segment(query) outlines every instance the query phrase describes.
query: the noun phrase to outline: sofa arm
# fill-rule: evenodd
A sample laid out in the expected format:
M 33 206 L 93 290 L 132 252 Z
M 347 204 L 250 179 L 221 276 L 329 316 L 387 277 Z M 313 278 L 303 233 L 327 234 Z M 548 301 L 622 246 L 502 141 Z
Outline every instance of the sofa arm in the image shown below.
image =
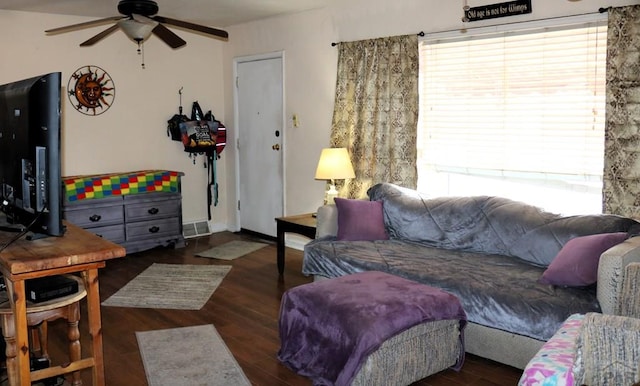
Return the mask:
M 604 252 L 601 256 L 598 269 L 597 296 L 599 302 L 603 313 L 608 314 L 618 315 L 622 314 L 622 304 L 629 301 L 623 298 L 623 286 L 626 280 L 637 280 L 640 274 L 636 274 L 635 279 L 631 277 L 627 278 L 625 268 L 632 263 L 640 263 L 640 237 L 632 237 Z M 640 284 L 630 282 L 625 285 L 637 288 Z
M 324 205 L 317 209 L 317 217 L 316 238 L 319 238 L 327 236 L 336 236 L 338 227 L 338 213 L 336 205 L 333 204 L 329 205 Z
M 585 317 L 576 344 L 575 359 L 573 371 L 575 385 L 632 385 L 640 380 L 640 319 L 621 316 L 588 313 Z
M 620 310 L 619 315 L 632 317 L 640 319 L 640 263 L 630 263 L 625 269 L 624 278 L 622 288 L 622 294 L 620 302 Z

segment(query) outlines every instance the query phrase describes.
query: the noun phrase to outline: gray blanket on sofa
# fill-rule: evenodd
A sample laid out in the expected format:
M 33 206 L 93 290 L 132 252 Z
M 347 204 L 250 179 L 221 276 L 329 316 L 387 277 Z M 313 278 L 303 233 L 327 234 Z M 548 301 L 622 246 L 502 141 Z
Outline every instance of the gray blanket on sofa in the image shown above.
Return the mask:
M 426 199 L 413 191 L 388 184 L 379 184 L 369 190 L 370 199 L 383 201 L 385 224 L 390 240 L 368 241 L 336 241 L 334 237 L 313 240 L 304 247 L 303 274 L 333 277 L 369 270 L 383 271 L 443 289 L 458 296 L 470 322 L 542 340 L 548 340 L 570 313 L 600 312 L 594 288 L 565 288 L 537 283 L 545 268 L 569 239 L 583 235 L 612 232 L 626 232 L 638 223 L 631 219 L 612 215 L 574 216 L 564 217 L 521 203 L 498 197 L 477 197 Z
M 448 197 L 429 199 L 414 190 L 406 189 L 392 184 L 382 183 L 369 188 L 368 194 L 371 201 L 382 201 L 385 220 L 385 227 L 391 238 L 416 242 L 432 247 L 517 257 L 540 266 L 548 266 L 567 241 L 575 237 L 593 234 L 616 232 L 626 232 L 637 222 L 632 219 L 614 215 L 588 215 L 564 216 L 544 211 L 537 207 L 501 197 L 480 196 L 468 197 Z
M 521 260 L 499 255 L 480 255 L 475 253 L 426 247 L 417 243 L 395 240 L 373 241 L 335 241 L 332 237 L 312 241 L 306 246 L 303 267 L 303 274 L 336 277 L 357 272 L 375 270 L 387 272 L 450 292 L 459 298 L 470 322 L 501 329 L 541 340 L 548 340 L 570 313 L 600 312 L 594 289 L 564 288 L 536 283 L 545 268 L 536 267 Z

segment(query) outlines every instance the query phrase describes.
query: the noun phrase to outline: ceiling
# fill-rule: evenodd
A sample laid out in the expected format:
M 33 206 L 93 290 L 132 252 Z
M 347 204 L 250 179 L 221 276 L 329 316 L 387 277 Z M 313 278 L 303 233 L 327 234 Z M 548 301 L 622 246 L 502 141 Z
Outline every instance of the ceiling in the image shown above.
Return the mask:
M 282 14 L 292 13 L 325 7 L 331 0 L 156 0 L 159 7 L 158 15 L 205 25 L 212 27 L 225 27 L 236 24 L 261 19 Z M 23 11 L 102 18 L 119 15 L 117 8 L 118 0 L 0 0 L 0 9 L 19 11 Z

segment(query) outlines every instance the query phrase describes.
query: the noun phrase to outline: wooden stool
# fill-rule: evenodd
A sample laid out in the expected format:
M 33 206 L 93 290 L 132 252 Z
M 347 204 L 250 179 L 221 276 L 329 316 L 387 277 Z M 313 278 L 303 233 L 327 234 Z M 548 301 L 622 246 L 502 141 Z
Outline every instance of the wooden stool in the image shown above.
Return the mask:
M 61 318 L 66 319 L 68 324 L 69 356 L 70 362 L 79 361 L 81 357 L 80 333 L 78 328 L 80 317 L 80 302 L 86 295 L 85 287 L 82 279 L 72 275 L 64 275 L 78 282 L 78 292 L 70 295 L 39 303 L 27 303 L 27 326 L 38 328 L 34 332 L 34 350 L 40 351 L 40 355 L 48 358 L 47 335 L 47 322 Z M 10 381 L 17 378 L 18 371 L 16 358 L 17 352 L 15 334 L 15 327 L 14 316 L 8 301 L 0 307 L 0 316 L 2 320 L 2 330 L 6 345 L 6 358 L 8 376 Z M 33 371 L 30 376 L 32 382 L 67 373 L 63 365 L 55 368 L 49 368 Z M 73 385 L 77 386 L 82 384 L 79 370 L 73 373 Z

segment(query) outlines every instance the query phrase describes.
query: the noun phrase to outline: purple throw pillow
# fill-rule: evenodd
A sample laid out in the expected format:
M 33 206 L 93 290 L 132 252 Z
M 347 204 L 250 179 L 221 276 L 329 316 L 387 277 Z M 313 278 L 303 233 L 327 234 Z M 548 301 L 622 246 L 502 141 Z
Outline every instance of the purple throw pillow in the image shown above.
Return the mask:
M 540 283 L 574 287 L 587 286 L 596 283 L 597 279 L 598 265 L 600 257 L 603 252 L 625 240 L 629 235 L 624 232 L 618 232 L 616 233 L 609 233 L 599 234 L 577 237 L 570 240 L 565 244 L 545 271 L 539 281 Z
M 384 224 L 382 205 L 382 201 L 370 201 L 354 199 L 335 198 L 335 203 L 338 210 L 338 223 L 337 240 L 360 241 L 383 240 L 388 239 Z

